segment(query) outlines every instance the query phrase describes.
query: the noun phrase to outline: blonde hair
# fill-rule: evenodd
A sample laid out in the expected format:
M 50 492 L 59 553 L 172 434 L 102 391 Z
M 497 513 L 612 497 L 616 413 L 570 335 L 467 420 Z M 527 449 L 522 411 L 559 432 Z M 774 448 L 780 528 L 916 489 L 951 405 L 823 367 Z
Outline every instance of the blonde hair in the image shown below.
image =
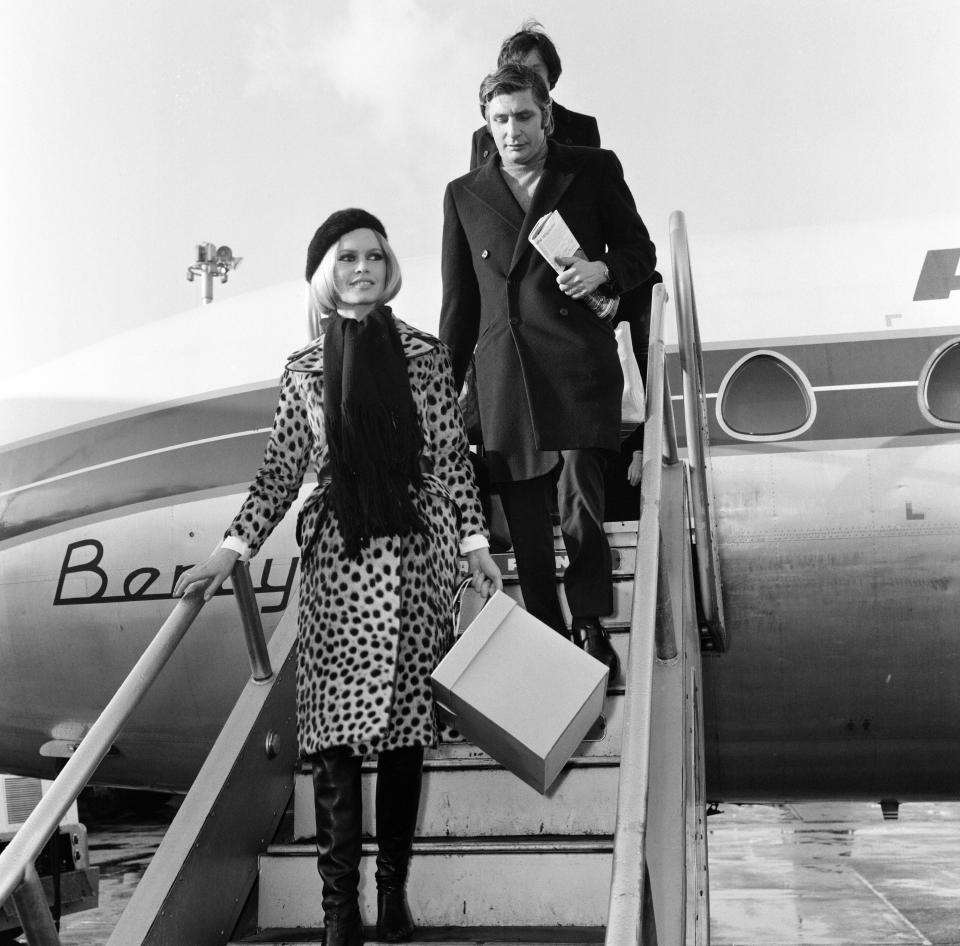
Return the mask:
M 306 297 L 307 318 L 312 339 L 320 336 L 320 318 L 332 315 L 337 309 L 341 301 L 335 286 L 334 270 L 340 243 L 339 239 L 324 255 L 307 286 Z M 384 304 L 395 298 L 401 288 L 402 280 L 399 262 L 387 239 L 376 230 L 372 230 L 384 255 L 386 270 L 384 290 L 376 304 Z

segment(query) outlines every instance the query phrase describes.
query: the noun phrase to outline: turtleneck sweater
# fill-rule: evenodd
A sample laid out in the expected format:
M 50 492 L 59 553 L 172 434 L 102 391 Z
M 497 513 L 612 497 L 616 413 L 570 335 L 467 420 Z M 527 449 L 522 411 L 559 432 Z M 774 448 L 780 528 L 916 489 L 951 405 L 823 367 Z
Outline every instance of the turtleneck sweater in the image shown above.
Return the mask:
M 548 152 L 547 140 L 544 136 L 541 146 L 525 164 L 508 164 L 501 161 L 500 172 L 513 195 L 525 213 L 529 210 L 535 190 L 542 176 Z

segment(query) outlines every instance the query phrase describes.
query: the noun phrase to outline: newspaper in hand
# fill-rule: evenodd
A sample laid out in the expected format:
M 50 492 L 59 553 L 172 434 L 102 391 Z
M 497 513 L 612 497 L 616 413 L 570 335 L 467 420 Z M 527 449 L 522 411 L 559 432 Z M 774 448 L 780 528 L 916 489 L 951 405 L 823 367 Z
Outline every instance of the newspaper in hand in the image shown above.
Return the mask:
M 529 236 L 529 241 L 547 261 L 556 272 L 563 272 L 565 267 L 557 262 L 558 257 L 576 257 L 586 260 L 585 254 L 559 212 L 554 210 L 540 218 L 534 226 Z M 590 292 L 579 299 L 596 315 L 602 319 L 612 319 L 618 308 L 619 299 L 597 292 Z

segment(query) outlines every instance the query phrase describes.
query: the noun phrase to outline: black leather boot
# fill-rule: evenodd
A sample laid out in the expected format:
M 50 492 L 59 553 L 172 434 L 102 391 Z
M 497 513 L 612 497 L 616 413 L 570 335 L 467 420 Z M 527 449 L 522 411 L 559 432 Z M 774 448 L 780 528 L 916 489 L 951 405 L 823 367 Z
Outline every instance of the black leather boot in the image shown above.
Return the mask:
M 351 755 L 346 747 L 335 747 L 316 754 L 312 757 L 312 767 L 317 827 L 316 837 L 318 870 L 322 880 L 322 902 L 327 946 L 362 946 L 364 935 L 358 902 L 359 870 L 362 847 L 361 834 L 362 830 L 361 759 Z
M 608 689 L 613 685 L 614 679 L 619 675 L 619 659 L 610 642 L 609 635 L 606 629 L 602 627 L 598 618 L 576 618 L 574 622 L 574 634 L 583 633 L 583 650 L 608 667 L 609 672 L 607 685 Z
M 376 826 L 378 845 L 376 878 L 378 893 L 377 937 L 394 943 L 411 937 L 415 928 L 406 897 L 405 888 L 419 805 L 422 780 L 423 749 L 419 746 L 381 752 L 379 756 L 376 792 Z

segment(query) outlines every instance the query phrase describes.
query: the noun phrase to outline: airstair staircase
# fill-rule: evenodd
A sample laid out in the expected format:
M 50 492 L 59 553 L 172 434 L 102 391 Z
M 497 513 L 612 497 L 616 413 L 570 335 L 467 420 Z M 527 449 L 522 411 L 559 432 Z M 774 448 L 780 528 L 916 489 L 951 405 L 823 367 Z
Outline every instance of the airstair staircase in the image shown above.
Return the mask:
M 604 711 L 566 771 L 544 797 L 468 743 L 449 739 L 427 755 L 421 811 L 407 894 L 417 924 L 429 930 L 430 942 L 524 942 L 565 943 L 602 942 L 609 894 L 613 835 L 615 827 L 624 690 L 622 677 L 607 695 Z M 234 940 L 238 943 L 281 942 L 291 927 L 319 928 L 322 923 L 315 859 L 311 780 L 307 772 L 297 773 L 291 834 L 285 842 L 272 844 L 260 859 L 258 924 L 271 929 L 262 936 Z M 617 565 L 617 611 L 610 623 L 612 640 L 626 666 L 636 535 L 636 522 L 608 524 Z M 375 924 L 376 894 L 373 876 L 376 848 L 372 819 L 374 766 L 365 775 L 365 831 L 372 839 L 364 848 L 361 907 L 367 926 Z M 499 556 L 508 594 L 519 597 L 510 555 Z M 478 609 L 476 600 L 464 607 L 465 622 Z M 558 537 L 558 559 L 564 554 Z
M 709 496 L 709 482 L 678 458 L 664 357 L 663 320 L 666 292 L 656 287 L 652 315 L 642 493 L 638 521 L 607 523 L 615 567 L 615 612 L 606 622 L 623 669 L 606 696 L 602 715 L 548 793 L 543 796 L 455 734 L 426 755 L 424 786 L 407 890 L 420 944 L 602 944 L 609 946 L 705 946 L 710 942 L 700 652 L 726 647 L 709 511 L 698 507 L 698 495 Z M 295 595 L 269 644 L 270 680 L 250 680 L 107 946 L 245 946 L 249 944 L 321 944 L 323 938 L 310 774 L 297 763 L 294 715 L 296 599 Z M 364 845 L 361 872 L 361 909 L 372 945 L 376 906 L 373 792 L 375 768 L 364 769 Z M 512 558 L 500 556 L 507 593 L 519 598 Z M 476 599 L 465 601 L 463 619 L 468 622 L 480 606 Z M 692 302 L 692 286 L 676 286 L 676 293 Z M 686 244 L 681 214 L 672 228 Z M 682 358 L 685 373 L 697 370 L 696 361 Z M 703 399 L 695 384 L 684 396 Z M 688 414 L 687 431 L 701 426 Z M 557 537 L 558 567 L 564 553 Z

